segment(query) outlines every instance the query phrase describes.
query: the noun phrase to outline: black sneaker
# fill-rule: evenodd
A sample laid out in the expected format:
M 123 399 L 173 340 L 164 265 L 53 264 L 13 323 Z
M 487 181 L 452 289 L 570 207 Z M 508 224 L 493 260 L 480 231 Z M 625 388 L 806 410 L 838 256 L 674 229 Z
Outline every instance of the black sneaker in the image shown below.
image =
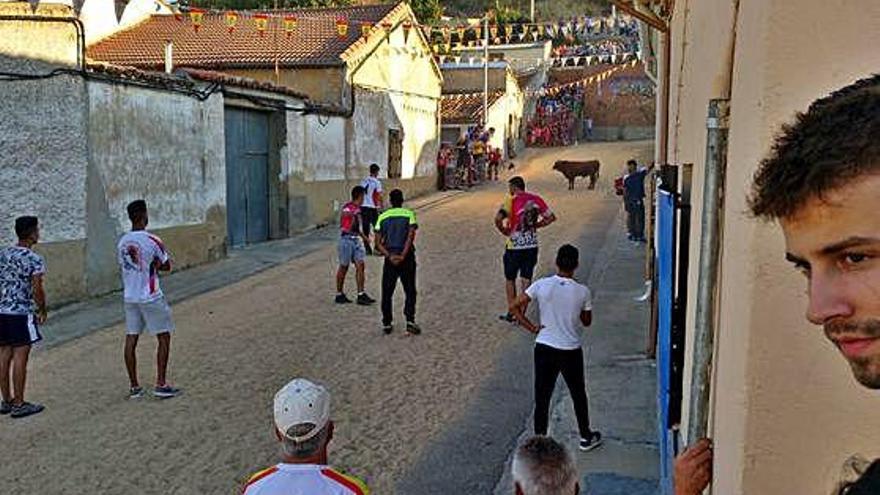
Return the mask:
M 393 325 L 389 324 L 385 325 L 383 325 L 382 330 L 385 335 L 388 335 L 392 333 L 393 329 Z
M 376 301 L 368 295 L 366 293 L 362 293 L 357 296 L 356 303 L 359 305 L 363 305 L 365 306 L 374 304 Z
M 13 418 L 21 418 L 32 415 L 37 414 L 45 410 L 43 405 L 26 402 L 24 402 L 17 406 L 13 405 L 11 409 L 11 414 L 9 415 Z
M 421 334 L 421 329 L 419 325 L 418 325 L 413 321 L 408 321 L 406 324 L 406 330 L 409 334 L 413 335 L 417 335 Z
M 338 294 L 335 298 L 335 303 L 338 304 L 348 304 L 353 302 L 344 294 Z
M 0 400 L 0 415 L 5 415 L 11 413 L 13 407 L 11 403 L 9 402 L 4 401 Z
M 171 386 L 166 384 L 166 385 L 154 387 L 152 394 L 155 398 L 166 399 L 175 397 L 180 394 L 181 390 L 179 388 Z
M 603 442 L 601 433 L 597 431 L 590 432 L 589 438 L 581 438 L 579 442 L 579 450 L 586 452 L 592 451 L 602 445 Z

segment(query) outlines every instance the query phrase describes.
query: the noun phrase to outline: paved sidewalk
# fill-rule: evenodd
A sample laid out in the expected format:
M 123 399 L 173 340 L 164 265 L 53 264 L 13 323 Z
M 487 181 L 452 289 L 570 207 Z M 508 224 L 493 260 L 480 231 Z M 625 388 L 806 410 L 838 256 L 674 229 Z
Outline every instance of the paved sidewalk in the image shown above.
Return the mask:
M 161 277 L 162 289 L 171 305 L 242 280 L 263 271 L 314 252 L 336 241 L 339 235 L 336 225 L 332 224 L 286 239 L 266 242 L 230 250 L 226 258 L 180 271 Z M 50 312 L 50 317 L 43 329 L 44 339 L 42 345 L 51 347 L 124 321 L 120 291 L 115 291 L 105 295 L 64 306 Z M 425 195 L 406 202 L 407 206 L 419 212 L 446 202 L 465 192 L 459 191 L 447 191 Z
M 593 325 L 585 332 L 586 376 L 592 426 L 603 433 L 605 444 L 594 452 L 582 453 L 577 448 L 579 435 L 570 398 L 563 379 L 558 380 L 552 407 L 549 434 L 564 444 L 574 456 L 582 476 L 581 495 L 654 495 L 657 491 L 659 456 L 656 439 L 656 369 L 653 361 L 645 359 L 643 352 L 650 307 L 647 302 L 634 301 L 643 293 L 644 246 L 626 241 L 623 225 L 623 214 L 619 214 L 589 275 L 588 284 L 593 291 L 594 315 Z M 513 494 L 509 458 L 504 475 L 494 490 L 495 495 Z M 533 422 L 531 416 L 520 439 L 531 436 Z

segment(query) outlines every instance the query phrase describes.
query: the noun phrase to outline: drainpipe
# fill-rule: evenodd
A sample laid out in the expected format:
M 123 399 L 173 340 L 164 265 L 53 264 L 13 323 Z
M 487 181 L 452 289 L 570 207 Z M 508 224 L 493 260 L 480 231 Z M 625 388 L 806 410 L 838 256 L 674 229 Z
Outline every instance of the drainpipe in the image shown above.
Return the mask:
M 484 19 L 484 25 L 483 29 L 484 33 L 484 75 L 483 108 L 483 121 L 482 123 L 485 130 L 488 123 L 488 78 L 489 56 L 489 51 L 488 14 Z
M 165 72 L 170 75 L 173 71 L 173 42 L 169 40 L 166 40 L 164 48 L 164 58 Z
M 708 427 L 712 364 L 715 345 L 716 319 L 716 309 L 718 305 L 718 281 L 720 269 L 722 222 L 726 168 L 729 121 L 729 99 L 712 99 L 709 104 L 707 124 L 707 143 L 700 244 L 699 277 L 696 298 L 695 333 L 694 337 L 690 410 L 688 429 L 688 442 L 706 437 Z

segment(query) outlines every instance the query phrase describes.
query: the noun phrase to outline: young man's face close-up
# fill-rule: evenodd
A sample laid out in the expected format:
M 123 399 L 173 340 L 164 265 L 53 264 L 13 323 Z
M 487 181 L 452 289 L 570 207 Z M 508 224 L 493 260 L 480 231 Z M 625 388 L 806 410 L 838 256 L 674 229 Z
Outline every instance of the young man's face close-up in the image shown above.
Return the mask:
M 806 275 L 809 300 L 806 315 L 808 320 L 817 325 L 822 325 L 829 340 L 834 343 L 849 363 L 856 379 L 867 388 L 880 389 L 880 174 L 859 176 L 842 186 L 826 193 L 821 197 L 813 197 L 793 214 L 781 220 L 786 242 L 787 258 Z

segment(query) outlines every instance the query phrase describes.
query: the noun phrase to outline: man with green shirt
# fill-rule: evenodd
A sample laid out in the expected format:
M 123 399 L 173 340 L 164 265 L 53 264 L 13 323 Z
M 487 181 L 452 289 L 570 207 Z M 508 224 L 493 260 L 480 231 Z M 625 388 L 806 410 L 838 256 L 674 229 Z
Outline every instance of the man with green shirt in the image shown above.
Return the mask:
M 404 196 L 402 190 L 395 189 L 388 195 L 392 207 L 380 215 L 375 226 L 376 238 L 376 248 L 385 258 L 383 269 L 381 301 L 383 332 L 389 335 L 393 330 L 392 298 L 399 278 L 405 293 L 405 304 L 406 330 L 409 334 L 418 335 L 422 331 L 415 321 L 416 297 L 416 265 L 414 240 L 418 226 L 415 214 L 412 210 L 403 207 Z

